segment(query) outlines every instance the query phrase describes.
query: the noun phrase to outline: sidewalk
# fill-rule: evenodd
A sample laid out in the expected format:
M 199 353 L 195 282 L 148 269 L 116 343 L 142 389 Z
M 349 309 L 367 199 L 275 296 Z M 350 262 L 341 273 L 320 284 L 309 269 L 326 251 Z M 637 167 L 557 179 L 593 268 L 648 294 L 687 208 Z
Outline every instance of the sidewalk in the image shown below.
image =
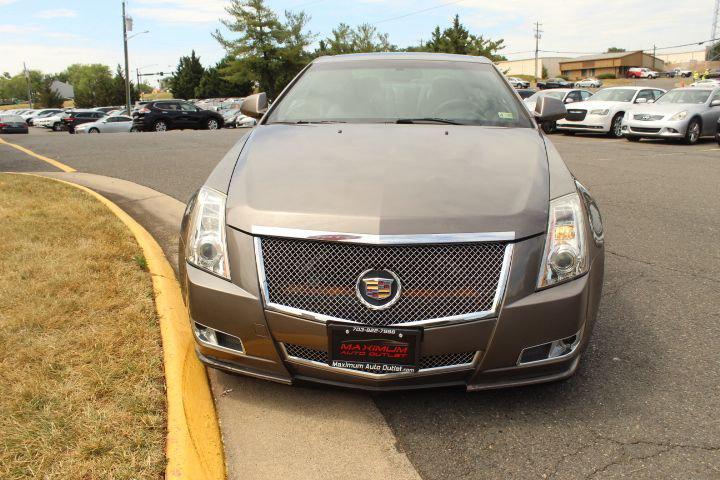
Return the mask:
M 327 478 L 364 479 L 368 477 L 391 477 L 396 480 L 419 480 L 420 477 L 404 453 L 397 450 L 395 437 L 369 395 L 323 388 L 290 387 L 256 379 L 230 375 L 210 369 L 209 374 L 223 436 L 229 479 L 304 479 Z M 185 204 L 154 190 L 127 181 L 97 175 L 73 172 L 43 174 L 83 185 L 99 192 L 122 207 L 154 236 L 177 272 L 177 235 Z

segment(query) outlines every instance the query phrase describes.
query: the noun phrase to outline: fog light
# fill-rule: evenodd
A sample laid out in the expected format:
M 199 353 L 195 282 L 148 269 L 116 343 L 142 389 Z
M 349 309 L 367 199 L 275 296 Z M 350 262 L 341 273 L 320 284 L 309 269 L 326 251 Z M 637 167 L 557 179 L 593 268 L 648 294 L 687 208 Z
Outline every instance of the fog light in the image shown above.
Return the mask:
M 560 358 L 571 354 L 576 350 L 580 343 L 582 336 L 582 330 L 574 335 L 550 342 L 530 347 L 523 349 L 518 359 L 517 365 L 531 364 Z
M 196 336 L 200 341 L 214 345 L 218 345 L 217 338 L 216 334 L 214 330 L 201 324 L 194 322 L 194 331 Z
M 244 353 L 244 346 L 242 342 L 238 337 L 221 332 L 193 321 L 193 330 L 197 339 L 202 343 L 206 344 L 218 349 L 228 351 L 234 353 Z

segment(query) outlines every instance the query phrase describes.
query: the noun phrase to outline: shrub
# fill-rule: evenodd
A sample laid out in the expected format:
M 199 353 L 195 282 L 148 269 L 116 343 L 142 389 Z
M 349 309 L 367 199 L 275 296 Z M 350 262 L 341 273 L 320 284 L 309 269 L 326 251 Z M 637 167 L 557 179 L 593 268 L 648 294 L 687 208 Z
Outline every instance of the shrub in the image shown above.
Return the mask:
M 598 79 L 616 79 L 617 77 L 615 74 L 611 73 L 605 73 L 597 76 Z

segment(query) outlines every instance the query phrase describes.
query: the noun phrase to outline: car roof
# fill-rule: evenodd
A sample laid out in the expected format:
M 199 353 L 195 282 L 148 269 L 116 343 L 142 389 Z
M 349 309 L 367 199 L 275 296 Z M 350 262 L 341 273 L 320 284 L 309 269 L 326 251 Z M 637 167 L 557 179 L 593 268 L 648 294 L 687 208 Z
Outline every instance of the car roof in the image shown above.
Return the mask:
M 449 61 L 488 64 L 492 63 L 490 60 L 484 57 L 452 54 L 436 53 L 408 52 L 380 52 L 376 53 L 367 53 L 347 54 L 332 56 L 321 56 L 314 60 L 313 63 L 325 63 L 355 61 L 370 60 L 410 60 L 433 61 Z

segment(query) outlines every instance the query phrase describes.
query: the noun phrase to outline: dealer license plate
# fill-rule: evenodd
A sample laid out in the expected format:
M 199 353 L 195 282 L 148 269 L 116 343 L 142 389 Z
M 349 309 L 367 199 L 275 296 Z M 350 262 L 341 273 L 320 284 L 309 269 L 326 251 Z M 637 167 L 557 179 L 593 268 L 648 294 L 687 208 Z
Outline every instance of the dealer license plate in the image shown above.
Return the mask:
M 363 325 L 328 324 L 329 352 L 329 366 L 358 370 L 376 374 L 413 372 L 417 372 L 422 331 L 417 329 L 367 326 Z

